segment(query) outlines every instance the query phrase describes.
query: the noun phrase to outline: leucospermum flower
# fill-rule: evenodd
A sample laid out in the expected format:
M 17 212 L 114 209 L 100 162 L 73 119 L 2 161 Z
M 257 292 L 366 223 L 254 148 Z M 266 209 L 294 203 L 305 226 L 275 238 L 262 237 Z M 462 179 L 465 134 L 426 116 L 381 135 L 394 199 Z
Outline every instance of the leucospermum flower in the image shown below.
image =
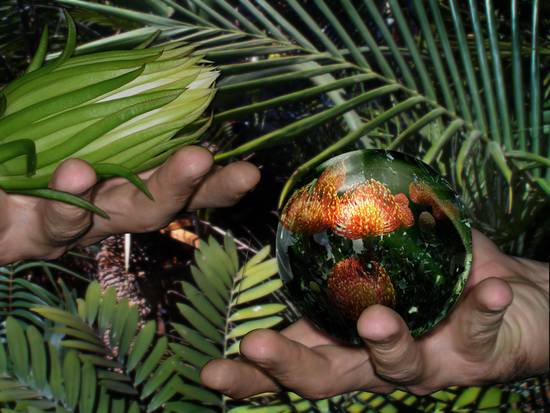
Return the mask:
M 408 205 L 408 199 L 404 194 L 400 193 L 393 195 L 388 187 L 377 180 L 369 179 L 363 183 L 359 184 L 344 194 L 341 201 L 340 212 L 335 221 L 335 232 L 340 235 L 352 239 L 358 239 L 371 236 L 377 236 L 393 232 L 401 227 L 411 227 L 414 223 L 414 216 Z
M 396 302 L 395 290 L 390 277 L 382 265 L 375 261 L 371 261 L 367 263 L 356 257 L 348 257 L 338 262 L 331 270 L 328 277 L 327 284 L 329 293 L 337 308 L 348 318 L 355 321 L 357 320 L 365 308 L 374 304 L 379 304 L 395 308 Z
M 332 228 L 335 218 L 338 214 L 340 202 L 337 191 L 345 181 L 346 172 L 344 163 L 337 163 L 324 170 L 315 183 L 311 183 L 299 189 L 294 193 L 282 212 L 281 217 L 281 222 L 284 227 L 293 232 L 312 234 L 317 233 Z
M 47 189 L 48 182 L 56 167 L 66 158 L 80 158 L 90 163 L 100 177 L 124 176 L 147 193 L 147 189 L 135 173 L 160 165 L 173 151 L 180 147 L 197 141 L 208 125 L 208 121 L 200 118 L 210 103 L 215 93 L 214 84 L 218 72 L 202 60 L 202 56 L 193 55 L 193 46 L 177 42 L 141 49 L 101 52 L 71 57 L 74 47 L 74 24 L 69 16 L 69 35 L 66 49 L 55 61 L 35 69 L 37 56 L 31 64 L 31 70 L 0 91 L 0 189 L 10 192 L 49 197 L 77 204 L 101 212 L 91 205 L 68 194 L 56 193 Z M 46 41 L 47 35 L 41 38 L 41 47 Z

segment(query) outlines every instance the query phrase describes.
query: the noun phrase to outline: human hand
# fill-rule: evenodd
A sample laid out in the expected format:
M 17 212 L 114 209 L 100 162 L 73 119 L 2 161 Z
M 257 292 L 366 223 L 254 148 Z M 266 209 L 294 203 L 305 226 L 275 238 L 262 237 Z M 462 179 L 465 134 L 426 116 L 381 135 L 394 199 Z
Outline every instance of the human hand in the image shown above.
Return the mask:
M 99 183 L 93 170 L 86 162 L 75 159 L 66 160 L 57 169 L 51 179 L 50 187 L 82 196 L 90 200 L 109 215 L 111 219 L 105 219 L 82 209 L 67 204 L 38 198 L 6 194 L 0 190 L 0 265 L 23 259 L 36 258 L 52 259 L 61 255 L 74 245 L 88 245 L 113 234 L 132 232 L 149 232 L 165 226 L 183 208 L 196 209 L 206 207 L 221 207 L 233 205 L 257 184 L 260 174 L 256 167 L 246 162 L 236 162 L 219 169 L 213 169 L 213 158 L 207 150 L 191 146 L 182 149 L 169 158 L 162 166 L 140 174 L 154 197 L 154 202 L 126 180 L 118 178 Z
M 242 360 L 215 360 L 205 365 L 201 373 L 202 383 L 233 398 L 243 398 L 259 393 L 289 389 L 308 399 L 320 399 L 356 390 L 386 393 L 398 388 L 420 395 L 424 395 L 452 385 L 476 385 L 513 380 L 548 372 L 549 340 L 548 264 L 505 256 L 484 234 L 473 231 L 473 264 L 469 280 L 462 298 L 448 317 L 430 333 L 414 341 L 401 317 L 389 308 L 378 305 L 371 306 L 363 312 L 357 324 L 358 331 L 365 344 L 363 348 L 348 347 L 319 331 L 305 320 L 298 321 L 280 333 L 269 330 L 257 330 L 245 336 L 240 345 Z

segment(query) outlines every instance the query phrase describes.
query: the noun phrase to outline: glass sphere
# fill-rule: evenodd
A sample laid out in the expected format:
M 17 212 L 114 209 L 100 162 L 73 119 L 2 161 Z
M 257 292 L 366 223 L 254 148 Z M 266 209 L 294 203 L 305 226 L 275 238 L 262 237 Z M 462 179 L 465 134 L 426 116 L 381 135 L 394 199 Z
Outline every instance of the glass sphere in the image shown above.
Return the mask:
M 460 200 L 450 185 L 428 165 L 403 153 L 381 150 L 364 150 L 346 153 L 328 160 L 300 182 L 282 209 L 276 242 L 278 265 L 286 290 L 301 312 L 322 330 L 350 344 L 361 344 L 355 324 L 363 310 L 372 304 L 381 304 L 392 308 L 402 316 L 414 336 L 419 336 L 432 328 L 448 313 L 459 297 L 466 283 L 471 263 L 471 229 Z

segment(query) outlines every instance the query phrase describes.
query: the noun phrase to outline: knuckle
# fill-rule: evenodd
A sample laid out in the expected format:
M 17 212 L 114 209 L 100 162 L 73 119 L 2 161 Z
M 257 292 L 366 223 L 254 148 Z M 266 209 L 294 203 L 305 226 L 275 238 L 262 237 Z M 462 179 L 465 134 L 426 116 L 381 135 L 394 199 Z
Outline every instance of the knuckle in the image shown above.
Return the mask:
M 327 392 L 316 390 L 305 390 L 297 393 L 303 398 L 309 400 L 320 400 L 325 399 L 330 397 L 331 395 Z
M 306 388 L 302 389 L 298 394 L 304 398 L 310 400 L 320 400 L 330 398 L 336 394 L 331 385 L 327 385 L 326 381 L 321 380 L 316 382 L 312 383 Z
M 378 373 L 380 376 L 387 380 L 401 384 L 405 384 L 405 385 L 417 382 L 419 376 L 418 372 L 412 369 L 401 369 L 397 370 L 393 369 L 380 369 Z
M 81 221 L 72 226 L 67 223 L 55 223 L 53 222 L 46 226 L 45 230 L 48 241 L 52 247 L 59 247 L 68 245 L 73 243 L 84 235 L 89 229 L 92 224 L 91 218 Z
M 417 385 L 415 386 L 408 386 L 407 388 L 408 392 L 409 392 L 416 396 L 425 396 L 435 392 L 439 390 L 438 388 L 432 388 L 425 386 L 421 385 Z
M 49 251 L 41 256 L 41 258 L 47 260 L 51 260 L 56 259 L 60 257 L 66 252 L 66 248 L 62 247 L 56 247 L 58 248 L 53 248 Z

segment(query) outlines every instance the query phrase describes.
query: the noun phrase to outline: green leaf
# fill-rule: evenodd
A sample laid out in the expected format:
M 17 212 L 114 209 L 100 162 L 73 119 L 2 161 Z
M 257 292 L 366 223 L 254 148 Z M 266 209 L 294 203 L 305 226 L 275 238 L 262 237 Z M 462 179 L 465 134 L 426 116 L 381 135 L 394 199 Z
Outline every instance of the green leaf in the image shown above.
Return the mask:
M 99 367 L 103 367 L 111 369 L 122 369 L 123 367 L 119 362 L 108 359 L 103 356 L 99 356 L 90 354 L 82 354 L 79 356 L 82 362 L 89 362 Z
M 48 42 L 48 25 L 44 25 L 39 42 L 38 47 L 30 63 L 25 72 L 26 73 L 30 73 L 42 67 L 47 52 Z M 0 116 L 2 115 L 2 111 L 0 111 Z
M 29 345 L 33 379 L 38 389 L 43 389 L 47 382 L 47 368 L 46 353 L 44 345 L 44 340 L 41 334 L 33 325 L 27 327 L 26 333 Z
M 509 185 L 512 179 L 512 172 L 509 166 L 508 166 L 506 158 L 503 151 L 501 147 L 497 142 L 492 141 L 488 143 L 488 147 L 489 153 L 506 180 Z
M 266 148 L 303 134 L 313 128 L 321 125 L 333 118 L 341 115 L 370 100 L 384 96 L 397 91 L 400 87 L 396 85 L 385 85 L 372 90 L 364 94 L 355 97 L 343 103 L 302 119 L 295 121 L 284 127 L 268 133 L 231 150 L 217 155 L 214 159 L 221 160 L 230 157 L 248 153 L 254 149 L 255 150 Z M 425 98 L 415 97 L 414 100 L 417 103 Z
M 214 358 L 218 358 L 222 357 L 221 351 L 210 341 L 205 338 L 200 334 L 196 331 L 188 327 L 181 324 L 176 323 L 172 323 L 172 326 L 184 341 L 192 346 L 196 349 L 201 351 L 209 355 Z
M 64 340 L 60 342 L 63 347 L 68 348 L 87 351 L 99 354 L 100 355 L 105 355 L 109 353 L 104 347 L 84 341 L 78 340 Z
M 481 398 L 477 407 L 477 408 L 481 410 L 493 408 L 497 408 L 501 407 L 503 400 L 502 401 L 503 391 L 497 387 L 489 387 L 486 391 Z
M 4 115 L 6 108 L 7 103 L 5 94 L 0 91 L 0 117 L 2 117 Z
M 141 365 L 136 368 L 136 375 L 134 381 L 135 385 L 141 384 L 150 375 L 152 371 L 158 367 L 159 363 L 163 357 L 165 353 L 168 346 L 168 342 L 166 337 L 161 337 L 157 342 L 153 350 Z
M 130 310 L 129 303 L 127 298 L 123 298 L 115 307 L 115 313 L 110 334 L 111 339 L 113 345 L 118 347 L 120 341 L 123 337 L 124 330 L 126 323 Z
M 166 404 L 165 413 L 177 413 L 181 412 L 192 413 L 215 413 L 217 410 L 210 409 L 205 407 L 201 405 L 197 405 L 189 402 L 171 402 Z
M 230 258 L 233 265 L 232 267 L 232 271 L 235 272 L 238 270 L 239 264 L 238 251 L 233 237 L 230 233 L 226 233 L 224 237 L 224 248 L 226 252 Z
M 113 399 L 112 402 L 112 407 L 111 412 L 114 413 L 127 413 L 126 410 L 126 400 L 124 399 Z
M 28 139 L 20 139 L 16 141 L 0 144 L 0 164 L 20 156 L 25 156 L 26 160 L 26 172 L 27 176 L 31 176 L 35 174 L 36 170 L 36 163 L 37 163 L 35 143 Z
M 248 270 L 264 261 L 269 255 L 271 250 L 271 246 L 270 245 L 266 245 L 257 253 L 245 263 L 242 269 L 242 270 L 245 274 L 247 270 Z
M 139 320 L 140 318 L 138 310 L 135 306 L 130 306 L 128 314 L 122 335 L 119 341 L 119 347 L 118 352 L 119 360 L 124 359 L 136 334 Z
M 99 306 L 101 297 L 101 291 L 99 283 L 97 281 L 93 281 L 87 288 L 85 297 L 87 314 L 86 315 L 86 320 L 91 326 L 94 322 L 98 313 Z
M 216 290 L 212 284 L 204 275 L 198 268 L 192 265 L 190 268 L 193 279 L 196 284 L 214 306 L 222 313 L 226 310 L 226 305 L 222 297 L 218 294 Z
M 91 203 L 84 199 L 69 193 L 55 190 L 45 189 L 17 189 L 9 188 L 2 182 L 0 182 L 0 188 L 2 188 L 9 193 L 30 196 L 63 202 L 89 211 L 105 219 L 109 219 L 109 216 L 102 210 Z
M 220 271 L 216 268 L 217 264 L 212 260 L 208 257 L 203 254 L 198 250 L 195 250 L 195 262 L 198 266 L 200 270 L 208 280 L 222 298 L 227 300 L 229 297 L 229 292 L 227 288 L 222 279 L 222 275 Z
M 240 354 L 240 340 L 237 340 L 228 347 L 224 353 L 224 356 L 227 357 L 235 355 Z
M 90 334 L 89 332 L 84 331 L 67 327 L 55 327 L 51 329 L 51 333 L 57 333 L 62 334 L 65 336 L 77 338 L 95 345 L 98 346 L 103 346 L 103 341 L 94 334 Z
M 259 264 L 251 268 L 247 267 L 244 273 L 244 277 L 239 283 L 237 287 L 238 291 L 241 292 L 249 288 L 257 285 L 278 273 L 278 267 L 276 259 L 270 259 Z
M 23 109 L 8 115 L 0 119 L 0 126 L 3 130 L 3 135 L 7 136 L 13 133 L 19 129 L 36 121 L 86 102 L 119 88 L 135 79 L 144 71 L 142 67 L 137 69 L 113 78 L 101 81 L 91 85 L 59 96 L 55 96 L 37 103 L 33 105 L 27 106 Z
M 83 413 L 91 413 L 95 412 L 94 408 L 96 393 L 96 372 L 93 364 L 89 363 L 84 363 L 82 370 L 82 387 L 80 397 L 79 411 Z
M 464 389 L 463 389 L 459 395 L 454 402 L 452 407 L 454 411 L 465 407 L 474 403 L 478 397 L 480 393 L 481 389 L 480 387 L 469 387 Z
M 199 248 L 205 255 L 209 257 L 209 261 L 215 268 L 226 286 L 231 286 L 234 273 L 232 269 L 233 265 L 231 259 L 217 240 L 213 236 L 209 236 L 208 243 L 204 242 L 200 242 Z
M 58 3 L 66 5 L 94 11 L 116 17 L 126 20 L 133 21 L 137 23 L 164 26 L 170 26 L 179 25 L 180 23 L 176 20 L 171 19 L 146 13 L 144 13 L 122 8 L 79 0 L 57 0 Z
M 205 354 L 182 345 L 174 343 L 171 343 L 170 346 L 171 350 L 177 355 L 179 359 L 192 365 L 199 369 L 203 367 L 206 363 L 212 359 L 212 357 L 205 355 Z
M 129 372 L 133 371 L 144 356 L 149 348 L 153 340 L 156 330 L 156 323 L 153 321 L 148 321 L 144 326 L 136 338 L 133 345 L 132 350 L 129 356 L 127 363 L 127 371 Z
M 132 402 L 128 411 L 128 413 L 140 413 L 141 411 L 139 406 L 137 402 L 133 401 L 135 402 Z
M 184 378 L 193 382 L 197 384 L 201 385 L 200 370 L 185 364 L 181 363 L 177 363 L 175 367 L 178 376 Z
M 157 30 L 152 33 L 152 34 L 148 36 L 145 40 L 135 47 L 135 49 L 145 49 L 155 42 L 161 33 L 161 30 Z
M 101 386 L 99 389 L 100 395 L 97 408 L 97 413 L 110 413 L 110 400 L 108 391 L 106 387 Z
M 101 370 L 99 370 L 97 376 L 98 379 L 102 379 L 114 381 L 129 382 L 131 382 L 131 378 L 124 374 L 111 371 Z
M 76 300 L 77 306 L 77 312 L 78 317 L 84 320 L 86 319 L 86 312 L 87 314 L 86 304 L 85 300 L 79 298 Z
M 271 316 L 263 318 L 250 321 L 244 322 L 232 328 L 227 337 L 229 339 L 241 337 L 256 329 L 267 329 L 272 327 L 280 323 L 284 318 L 277 316 Z
M 181 381 L 178 377 L 174 377 L 165 385 L 164 385 L 162 389 L 152 398 L 147 407 L 147 412 L 152 412 L 158 409 L 162 405 L 172 398 L 176 394 L 177 390 L 177 386 L 180 386 Z
M 6 332 L 8 348 L 8 351 L 13 364 L 13 369 L 16 376 L 22 380 L 25 380 L 29 374 L 29 351 L 22 324 L 12 317 L 8 317 L 6 321 Z
M 72 56 L 76 47 L 76 27 L 74 21 L 68 12 L 64 9 L 64 14 L 67 26 L 68 31 L 66 43 L 65 47 L 62 53 L 53 64 L 54 66 L 58 66 L 62 64 Z
M 111 380 L 100 380 L 99 385 L 109 390 L 110 391 L 124 395 L 135 396 L 139 394 L 131 385 L 119 381 Z
M 271 304 L 259 304 L 237 310 L 230 316 L 229 321 L 238 321 L 247 319 L 258 318 L 276 314 L 285 310 L 287 305 L 276 303 Z
M 151 200 L 154 200 L 153 196 L 142 179 L 130 169 L 121 165 L 102 163 L 94 164 L 93 167 L 96 173 L 99 177 L 103 179 L 107 179 L 113 177 L 121 177 L 126 179 L 142 192 L 146 196 Z
M 181 313 L 196 329 L 207 337 L 215 342 L 221 342 L 223 338 L 222 334 L 204 317 L 198 313 L 195 309 L 185 304 L 176 304 Z
M 7 373 L 7 367 L 8 369 L 7 360 L 7 355 L 3 344 L 1 342 L 0 344 L 0 376 L 2 376 Z
M 200 314 L 204 316 L 216 326 L 220 328 L 224 328 L 224 320 L 218 311 L 206 298 L 202 293 L 189 283 L 182 281 L 181 283 L 185 297 L 191 302 L 193 306 Z
M 63 364 L 63 375 L 65 386 L 65 401 L 67 406 L 71 409 L 75 409 L 78 403 L 79 397 L 81 378 L 81 368 L 78 353 L 74 350 L 69 350 L 66 355 Z
M 245 292 L 238 294 L 231 304 L 235 305 L 238 304 L 242 304 L 264 297 L 271 294 L 276 291 L 282 287 L 282 281 L 279 279 L 274 279 L 258 286 L 247 290 Z
M 116 305 L 117 298 L 116 294 L 116 290 L 114 287 L 110 287 L 104 292 L 102 298 L 102 302 L 99 311 L 99 326 L 101 331 L 104 331 L 111 327 L 113 322 Z
M 163 384 L 168 380 L 174 371 L 177 361 L 177 357 L 171 357 L 166 360 L 157 368 L 155 372 L 144 385 L 140 395 L 142 399 L 149 397 L 152 393 L 160 389 Z
M 286 413 L 293 410 L 288 410 L 297 408 L 296 404 L 293 404 L 292 407 L 286 404 L 277 404 L 275 405 L 256 406 L 252 407 L 247 405 L 235 407 L 229 410 L 228 409 L 228 413 Z M 359 411 L 365 407 L 363 405 L 359 405 Z M 307 406 L 309 407 L 306 411 L 311 409 L 311 406 Z M 298 411 L 305 411 L 303 410 L 295 410 Z
M 48 342 L 49 356 L 50 361 L 49 366 L 49 383 L 52 394 L 55 398 L 59 400 L 63 400 L 65 396 L 63 383 L 64 377 L 61 365 L 60 356 L 57 348 L 52 344 Z
M 181 395 L 186 399 L 196 400 L 201 402 L 219 405 L 221 401 L 221 399 L 219 395 L 209 390 L 204 389 L 204 388 L 184 383 L 180 381 L 173 384 L 176 389 Z

